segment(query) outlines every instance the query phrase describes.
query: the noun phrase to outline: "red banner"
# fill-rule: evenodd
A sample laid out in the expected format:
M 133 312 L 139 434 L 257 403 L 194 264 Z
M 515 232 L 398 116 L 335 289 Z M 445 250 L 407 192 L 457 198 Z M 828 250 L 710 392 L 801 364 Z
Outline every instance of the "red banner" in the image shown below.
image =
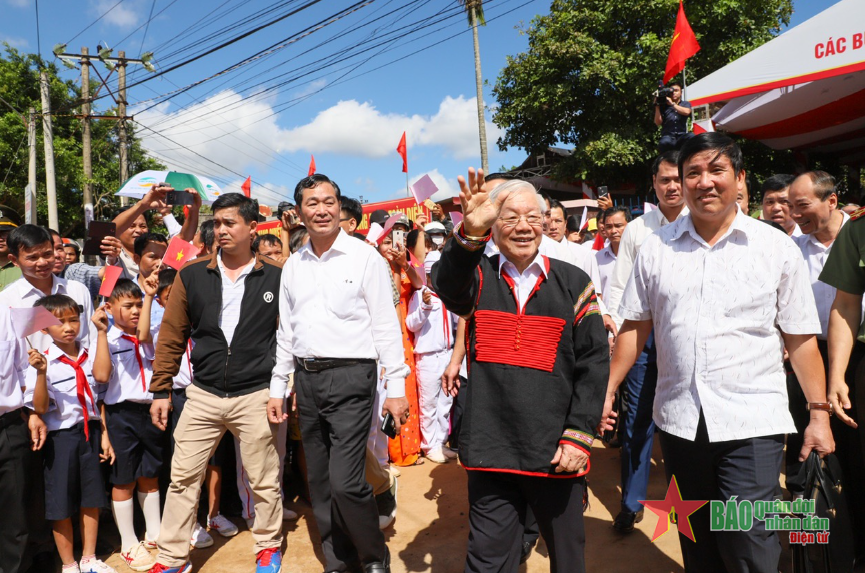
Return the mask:
M 259 235 L 268 234 L 279 236 L 281 227 L 281 221 L 276 220 L 274 221 L 270 221 L 259 223 L 256 229 Z
M 403 199 L 373 203 L 368 203 L 363 205 L 363 219 L 360 225 L 357 229 L 358 233 L 366 234 L 369 228 L 369 217 L 371 213 L 377 210 L 384 210 L 391 214 L 398 212 L 404 213 L 409 220 L 413 221 L 422 213 L 426 215 L 428 222 L 431 217 L 429 210 L 425 205 L 418 205 L 413 197 Z

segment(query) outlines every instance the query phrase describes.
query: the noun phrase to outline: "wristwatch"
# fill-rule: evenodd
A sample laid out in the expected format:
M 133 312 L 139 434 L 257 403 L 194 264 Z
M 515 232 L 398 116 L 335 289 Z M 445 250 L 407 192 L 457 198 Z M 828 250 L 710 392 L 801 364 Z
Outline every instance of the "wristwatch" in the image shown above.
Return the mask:
M 825 402 L 817 402 L 813 403 L 807 403 L 806 409 L 810 411 L 813 410 L 825 411 L 832 415 L 833 411 L 831 403 Z

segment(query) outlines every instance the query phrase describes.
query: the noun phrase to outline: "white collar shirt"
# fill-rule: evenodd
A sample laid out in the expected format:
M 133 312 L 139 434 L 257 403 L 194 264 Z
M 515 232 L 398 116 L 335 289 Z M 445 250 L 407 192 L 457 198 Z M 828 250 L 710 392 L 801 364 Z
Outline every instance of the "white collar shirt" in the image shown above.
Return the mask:
M 423 299 L 423 292 L 429 288 L 416 290 L 410 299 L 406 321 L 407 328 L 415 334 L 414 353 L 419 354 L 446 351 L 453 348 L 454 340 L 454 330 L 457 323 L 458 317 L 447 310 L 436 294 L 430 291 L 430 304 L 424 304 Z
M 47 363 L 46 377 L 49 400 L 49 409 L 42 417 L 49 431 L 53 431 L 70 428 L 84 421 L 83 409 L 78 398 L 76 373 L 74 367 L 60 360 L 66 354 L 54 344 L 44 352 Z M 99 420 L 100 414 L 97 404 L 104 394 L 106 385 L 96 383 L 92 375 L 94 356 L 89 351 L 87 358 L 81 366 L 90 389 L 90 396 L 85 391 L 83 394 L 90 421 Z M 37 372 L 34 368 L 29 367 L 26 373 L 25 405 L 32 409 Z M 77 358 L 69 360 L 77 361 L 86 350 L 81 347 Z
M 538 253 L 533 260 L 521 274 L 517 269 L 516 266 L 502 255 L 499 258 L 499 278 L 502 278 L 503 272 L 513 279 L 515 293 L 519 303 L 519 307 L 518 311 L 522 312 L 531 293 L 537 284 L 541 276 L 546 277 L 547 273 L 543 255 Z
M 7 305 L 0 305 L 0 416 L 24 407 L 24 400 L 22 388 L 25 383 L 25 368 L 29 368 L 27 352 L 23 341 L 15 337 L 11 321 L 11 314 Z
M 124 333 L 116 326 L 112 326 L 107 333 L 109 349 L 111 354 L 112 370 L 104 397 L 104 402 L 110 405 L 124 402 L 151 403 L 154 396 L 149 391 L 153 371 L 152 362 L 155 356 L 153 343 L 140 343 L 137 356 L 134 343 L 130 340 L 124 337 Z M 142 381 L 142 370 L 144 378 Z
M 226 268 L 221 259 L 221 248 L 217 255 L 218 266 L 221 277 L 222 304 L 219 316 L 219 325 L 225 337 L 228 346 L 230 346 L 240 317 L 241 305 L 245 290 L 245 279 L 251 273 L 256 262 L 255 258 L 245 267 L 241 271 L 233 282 L 227 275 Z
M 187 341 L 187 346 L 181 358 L 181 363 L 177 374 L 174 378 L 172 388 L 175 389 L 185 389 L 190 385 L 193 379 L 193 371 L 190 356 L 194 343 L 191 337 Z M 158 338 L 161 323 L 151 326 L 152 347 L 156 349 Z
M 93 307 L 90 292 L 86 286 L 76 281 L 68 280 L 52 275 L 53 280 L 51 294 L 66 294 L 82 307 L 81 319 L 81 328 L 77 339 L 81 347 L 90 348 L 91 332 L 93 326 L 90 320 L 93 313 Z M 11 284 L 0 293 L 0 305 L 9 308 L 32 308 L 35 302 L 46 295 L 22 277 Z M 28 338 L 33 347 L 41 351 L 48 349 L 53 343 L 51 337 L 41 332 L 32 333 Z M 28 367 L 26 358 L 21 369 Z M 95 331 L 92 335 L 95 341 Z
M 270 397 L 281 398 L 287 394 L 289 375 L 294 372 L 294 359 L 317 358 L 362 359 L 377 359 L 384 370 L 388 397 L 393 398 L 405 396 L 405 378 L 411 371 L 405 362 L 401 327 L 394 302 L 389 265 L 376 249 L 340 230 L 332 246 L 318 258 L 313 251 L 311 242 L 304 246 L 288 259 L 283 268 L 280 290 L 279 327 L 277 337 L 277 355 L 270 388 Z
M 151 328 L 155 325 L 161 324 L 165 309 L 158 301 L 154 299 L 151 304 L 150 320 Z M 136 283 L 142 292 L 143 294 L 145 291 L 143 284 L 144 280 L 140 274 L 136 276 Z
M 705 416 L 709 439 L 714 442 L 796 432 L 788 407 L 781 332 L 806 335 L 820 333 L 820 325 L 804 262 L 795 244 L 785 234 L 739 212 L 724 236 L 711 248 L 695 231 L 690 215 L 682 218 L 646 239 L 635 262 L 634 273 L 627 285 L 620 308 L 623 319 L 653 322 L 657 353 L 658 377 L 653 414 L 656 424 L 666 432 L 688 440 L 695 440 L 701 408 Z
M 610 287 L 610 283 L 617 259 L 610 246 L 606 246 L 595 254 L 600 280 L 599 286 L 601 291 L 602 298 L 608 300 Z
M 832 305 L 834 301 L 836 292 L 835 288 L 819 280 L 819 276 L 830 254 L 832 244 L 826 246 L 810 234 L 802 234 L 797 236 L 793 235 L 793 239 L 800 249 L 807 268 L 812 289 L 815 299 L 817 311 L 821 325 L 821 332 L 817 337 L 823 340 L 827 340 L 829 318 Z M 843 216 L 842 227 L 851 219 L 847 213 L 840 211 Z M 865 300 L 862 307 L 865 308 Z
M 624 290 L 632 274 L 634 262 L 641 247 L 646 238 L 671 222 L 667 220 L 659 208 L 648 212 L 628 223 L 623 232 L 616 261 L 606 294 L 605 301 L 618 327 L 622 326 L 622 318 L 618 316 L 619 308 Z M 684 206 L 676 221 L 688 214 L 688 208 Z

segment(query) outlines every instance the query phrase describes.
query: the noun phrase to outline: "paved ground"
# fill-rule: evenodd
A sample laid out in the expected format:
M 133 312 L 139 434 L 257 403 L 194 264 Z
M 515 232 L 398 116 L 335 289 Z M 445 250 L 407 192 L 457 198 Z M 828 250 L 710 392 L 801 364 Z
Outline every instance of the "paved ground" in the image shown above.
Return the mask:
M 468 533 L 465 471 L 455 463 L 440 465 L 427 462 L 421 466 L 402 468 L 398 498 L 398 516 L 393 527 L 385 532 L 392 556 L 392 573 L 425 572 L 462 572 Z M 677 538 L 671 532 L 652 544 L 651 537 L 656 521 L 648 516 L 638 527 L 638 531 L 627 537 L 617 535 L 611 528 L 612 519 L 619 507 L 619 451 L 599 447 L 593 452 L 590 479 L 590 507 L 586 514 L 587 544 L 587 571 L 662 573 L 683 571 Z M 302 515 L 296 523 L 286 522 L 286 556 L 283 569 L 285 573 L 320 573 L 323 568 L 310 508 L 302 502 L 290 506 Z M 241 531 L 236 537 L 226 540 L 218 537 L 213 548 L 193 551 L 192 556 L 194 570 L 203 573 L 229 573 L 252 571 L 252 539 L 243 521 L 237 519 Z M 666 491 L 660 453 L 656 447 L 649 498 L 662 500 Z M 521 572 L 528 573 L 549 572 L 549 561 L 542 540 Z M 107 561 L 120 572 L 129 571 L 115 554 Z

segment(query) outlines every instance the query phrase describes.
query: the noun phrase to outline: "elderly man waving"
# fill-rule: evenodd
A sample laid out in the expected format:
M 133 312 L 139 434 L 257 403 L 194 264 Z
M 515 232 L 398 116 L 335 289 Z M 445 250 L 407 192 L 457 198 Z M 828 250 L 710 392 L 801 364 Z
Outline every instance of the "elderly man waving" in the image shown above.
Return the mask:
M 468 319 L 469 380 L 460 440 L 460 458 L 468 473 L 470 532 L 465 572 L 518 571 L 523 521 L 528 505 L 534 512 L 550 552 L 552 571 L 584 571 L 583 502 L 594 428 L 600 419 L 606 377 L 609 371 L 609 348 L 593 285 L 587 275 L 576 267 L 539 255 L 545 203 L 530 183 L 512 180 L 491 190 L 484 186 L 483 172 L 469 169 L 468 181 L 459 177 L 464 219 L 444 248 L 440 262 L 433 267 L 432 286 L 448 309 Z M 501 254 L 485 258 L 484 246 L 493 237 Z

